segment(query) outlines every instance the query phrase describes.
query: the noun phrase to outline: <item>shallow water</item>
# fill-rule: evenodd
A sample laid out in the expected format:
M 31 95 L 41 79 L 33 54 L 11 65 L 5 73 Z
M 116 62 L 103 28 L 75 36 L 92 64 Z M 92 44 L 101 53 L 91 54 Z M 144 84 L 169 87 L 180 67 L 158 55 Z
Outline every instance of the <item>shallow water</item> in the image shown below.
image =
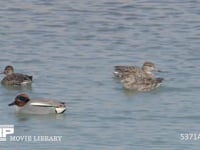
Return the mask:
M 57 1 L 35 0 L 30 1 L 16 0 L 1 1 L 0 16 L 0 45 L 1 49 L 0 62 L 2 72 L 6 65 L 12 64 L 17 72 L 33 75 L 34 81 L 31 88 L 14 89 L 1 86 L 0 90 L 1 102 L 0 108 L 1 118 L 1 125 L 8 124 L 15 125 L 15 136 L 27 135 L 31 136 L 56 135 L 62 136 L 62 142 L 1 142 L 1 149 L 10 150 L 16 146 L 23 150 L 28 148 L 35 149 L 83 149 L 87 150 L 102 149 L 131 149 L 163 150 L 176 149 L 199 149 L 199 140 L 181 140 L 180 133 L 200 133 L 199 93 L 200 53 L 199 39 L 200 31 L 200 5 L 197 1 L 175 0 L 171 1 L 148 0 L 103 0 L 96 2 L 90 0 L 74 1 Z M 138 93 L 124 90 L 121 85 L 112 76 L 113 65 L 142 65 L 144 61 L 153 61 L 159 69 L 166 71 L 166 73 L 158 73 L 157 76 L 166 78 L 163 85 L 154 91 L 143 93 Z M 32 115 L 18 115 L 14 113 L 14 108 L 6 106 L 20 93 L 27 93 L 33 98 L 53 98 L 67 103 L 68 109 L 63 115 L 38 116 Z

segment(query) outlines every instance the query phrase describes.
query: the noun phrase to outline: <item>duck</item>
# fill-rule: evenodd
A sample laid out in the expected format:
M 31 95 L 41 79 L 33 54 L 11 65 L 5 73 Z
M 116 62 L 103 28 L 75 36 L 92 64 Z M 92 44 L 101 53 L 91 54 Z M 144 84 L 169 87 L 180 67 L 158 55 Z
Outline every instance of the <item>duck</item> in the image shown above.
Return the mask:
M 1 73 L 7 75 L 2 79 L 1 83 L 4 85 L 9 86 L 19 86 L 30 85 L 32 82 L 32 76 L 27 75 L 19 73 L 15 73 L 14 71 L 14 67 L 10 65 L 6 66 L 3 73 Z
M 7 105 L 10 106 L 16 105 L 16 113 L 25 114 L 34 114 L 38 115 L 49 114 L 61 114 L 65 112 L 66 111 L 66 107 L 64 102 L 60 102 L 56 100 L 48 99 L 39 99 L 31 100 L 27 93 L 23 93 L 16 96 L 14 102 L 13 102 Z
M 128 90 L 132 90 L 140 92 L 144 92 L 153 90 L 159 87 L 163 81 L 165 79 L 161 78 L 135 78 L 135 76 L 134 75 L 130 75 L 121 80 L 121 84 L 122 83 L 124 88 Z
M 114 66 L 114 72 L 113 70 L 114 77 L 121 80 L 121 79 L 125 78 L 130 75 L 135 76 L 135 78 L 141 78 L 139 79 L 148 78 L 155 78 L 155 74 L 154 76 L 153 71 L 156 71 L 161 72 L 161 71 L 157 69 L 154 63 L 150 62 L 144 62 L 143 66 L 142 67 L 134 66 Z

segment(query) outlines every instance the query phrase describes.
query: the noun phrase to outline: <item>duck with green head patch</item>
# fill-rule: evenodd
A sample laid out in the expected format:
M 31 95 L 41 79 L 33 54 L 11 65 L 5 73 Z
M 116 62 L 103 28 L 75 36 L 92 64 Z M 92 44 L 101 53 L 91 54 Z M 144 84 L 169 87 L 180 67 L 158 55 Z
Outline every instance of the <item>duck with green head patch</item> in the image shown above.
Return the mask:
M 16 107 L 16 111 L 17 113 L 32 114 L 60 114 L 65 112 L 66 108 L 65 103 L 50 99 L 41 99 L 31 100 L 27 94 L 19 94 L 21 95 L 17 95 L 13 103 L 8 104 L 8 106 L 12 106 L 15 105 Z

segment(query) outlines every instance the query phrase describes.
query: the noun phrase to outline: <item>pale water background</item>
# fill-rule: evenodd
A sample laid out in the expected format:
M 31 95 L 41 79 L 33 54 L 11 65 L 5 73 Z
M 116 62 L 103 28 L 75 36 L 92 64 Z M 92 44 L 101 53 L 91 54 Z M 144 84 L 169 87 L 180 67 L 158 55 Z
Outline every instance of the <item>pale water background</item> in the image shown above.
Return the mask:
M 31 89 L 7 89 L 1 85 L 0 92 L 0 124 L 15 124 L 15 135 L 59 135 L 63 137 L 61 142 L 0 142 L 0 150 L 24 149 L 39 149 L 100 150 L 167 150 L 171 149 L 178 150 L 186 149 L 199 150 L 200 140 L 181 141 L 180 133 L 200 133 L 200 82 L 199 78 L 200 70 L 200 3 L 195 0 L 102 0 L 98 1 L 90 0 L 9 0 L 0 2 L 0 71 L 7 65 L 14 65 L 16 72 L 31 74 L 35 79 Z M 143 93 L 136 93 L 124 90 L 119 83 L 112 78 L 113 66 L 122 64 L 142 66 L 143 61 L 153 61 L 161 69 L 168 72 L 156 74 L 166 79 L 163 85 L 155 91 Z M 64 115 L 33 116 L 16 115 L 13 108 L 6 105 L 13 101 L 16 95 L 23 92 L 27 93 L 33 98 L 53 98 L 67 103 L 68 109 Z

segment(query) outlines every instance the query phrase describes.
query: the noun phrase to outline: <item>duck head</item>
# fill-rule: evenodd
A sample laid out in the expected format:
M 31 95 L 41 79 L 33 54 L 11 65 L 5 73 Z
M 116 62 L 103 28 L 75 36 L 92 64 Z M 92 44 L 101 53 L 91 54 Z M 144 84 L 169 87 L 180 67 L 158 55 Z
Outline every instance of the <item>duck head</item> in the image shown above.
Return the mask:
M 14 70 L 13 66 L 12 66 L 9 65 L 5 67 L 3 74 L 10 75 L 14 73 Z
M 161 72 L 161 71 L 157 69 L 154 63 L 150 62 L 145 62 L 142 67 L 143 70 L 147 73 L 152 74 L 153 71 Z
M 10 106 L 17 105 L 19 107 L 24 107 L 22 106 L 26 105 L 26 102 L 27 104 L 30 100 L 29 96 L 26 94 L 21 94 L 17 96 L 16 95 L 15 101 L 7 105 Z

